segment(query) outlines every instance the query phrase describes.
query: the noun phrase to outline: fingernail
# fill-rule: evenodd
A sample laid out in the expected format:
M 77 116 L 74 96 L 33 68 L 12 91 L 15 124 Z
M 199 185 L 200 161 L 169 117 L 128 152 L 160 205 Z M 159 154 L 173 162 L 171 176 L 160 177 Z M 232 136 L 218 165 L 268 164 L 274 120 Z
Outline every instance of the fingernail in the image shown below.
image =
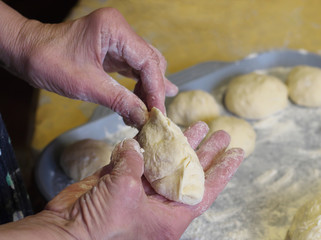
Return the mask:
M 178 91 L 178 87 L 176 85 L 172 84 L 166 88 L 166 96 L 171 97 L 176 95 Z
M 125 141 L 124 139 L 120 145 L 120 149 L 121 151 L 123 150 L 127 150 L 132 149 L 139 153 L 141 156 L 142 154 L 142 152 L 139 144 L 136 140 L 132 139 L 125 139 Z
M 135 108 L 130 111 L 129 115 L 129 119 L 124 119 L 125 123 L 139 129 L 145 124 L 148 118 L 148 112 L 146 106 L 144 105 L 145 106 Z

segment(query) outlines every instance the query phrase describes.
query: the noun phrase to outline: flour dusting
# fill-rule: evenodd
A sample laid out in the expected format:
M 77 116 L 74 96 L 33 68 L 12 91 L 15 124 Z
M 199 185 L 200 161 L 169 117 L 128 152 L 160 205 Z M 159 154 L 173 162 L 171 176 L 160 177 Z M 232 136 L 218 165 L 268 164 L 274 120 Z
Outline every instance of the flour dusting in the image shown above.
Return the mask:
M 308 200 L 321 193 L 321 178 L 320 174 L 321 164 L 321 108 L 303 108 L 290 102 L 287 108 L 265 119 L 249 122 L 254 128 L 257 134 L 256 148 L 252 154 L 244 160 L 239 169 L 209 210 L 193 221 L 184 234 L 182 240 L 196 239 L 209 240 L 215 239 L 226 240 L 250 240 L 254 239 L 267 240 L 283 240 L 294 216 L 299 207 Z M 291 68 L 278 68 L 255 71 L 261 74 L 270 74 L 284 81 Z M 226 85 L 212 91 L 215 97 L 223 105 L 222 101 Z M 229 114 L 222 107 L 222 115 Z

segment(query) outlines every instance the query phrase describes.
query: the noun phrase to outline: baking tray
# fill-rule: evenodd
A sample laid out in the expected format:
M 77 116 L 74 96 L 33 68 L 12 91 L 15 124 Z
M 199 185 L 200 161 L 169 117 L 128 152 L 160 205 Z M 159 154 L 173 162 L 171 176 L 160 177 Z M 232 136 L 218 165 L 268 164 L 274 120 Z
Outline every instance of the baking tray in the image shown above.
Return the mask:
M 257 133 L 257 141 L 255 151 L 244 161 L 235 175 L 209 210 L 201 216 L 194 220 L 182 237 L 182 239 L 213 239 L 228 240 L 257 239 L 284 239 L 287 230 L 294 214 L 298 207 L 315 194 L 321 191 L 321 172 L 321 112 L 321 108 L 305 108 L 289 103 L 289 107 L 277 114 L 263 120 L 250 122 Z M 283 75 L 287 72 L 275 70 L 281 67 L 286 69 L 298 65 L 307 65 L 321 67 L 321 56 L 302 50 L 279 50 L 267 52 L 250 54 L 247 58 L 234 62 L 206 62 L 167 77 L 174 83 L 179 86 L 180 91 L 195 89 L 201 89 L 213 94 L 221 105 L 221 113 L 228 115 L 222 104 L 222 99 L 226 83 L 234 76 L 254 71 L 265 71 L 272 68 L 272 75 Z M 40 156 L 35 172 L 37 185 L 44 197 L 49 200 L 65 187 L 72 182 L 62 171 L 57 163 L 64 147 L 71 143 L 81 139 L 88 138 L 106 140 L 114 143 L 126 137 L 134 136 L 136 132 L 125 126 L 122 120 L 118 115 L 103 107 L 98 107 L 94 113 L 90 122 L 60 135 L 45 148 Z M 167 98 L 166 105 L 170 102 L 172 98 Z

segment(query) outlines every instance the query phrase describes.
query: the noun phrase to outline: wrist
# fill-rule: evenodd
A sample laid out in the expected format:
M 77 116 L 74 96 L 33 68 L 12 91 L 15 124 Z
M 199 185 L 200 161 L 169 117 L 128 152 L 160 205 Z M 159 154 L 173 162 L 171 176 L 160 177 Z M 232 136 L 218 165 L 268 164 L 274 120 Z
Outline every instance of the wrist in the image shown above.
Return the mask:
M 29 78 L 28 75 L 29 60 L 31 52 L 34 50 L 37 43 L 41 35 L 41 31 L 43 24 L 36 20 L 29 19 L 23 16 L 0 0 L 0 65 L 21 78 L 26 80 Z
M 19 33 L 25 24 L 29 20 L 24 17 L 1 1 L 0 2 L 0 60 L 3 66 L 8 69 L 13 69 L 14 61 L 14 56 L 19 55 L 19 50 L 16 43 L 18 42 L 19 38 Z
M 0 239 L 13 239 L 18 240 L 23 239 L 44 240 L 42 239 L 51 240 L 59 239 L 63 240 L 76 239 L 67 231 L 69 222 L 49 211 L 43 211 L 35 215 L 30 216 L 16 222 L 0 225 Z

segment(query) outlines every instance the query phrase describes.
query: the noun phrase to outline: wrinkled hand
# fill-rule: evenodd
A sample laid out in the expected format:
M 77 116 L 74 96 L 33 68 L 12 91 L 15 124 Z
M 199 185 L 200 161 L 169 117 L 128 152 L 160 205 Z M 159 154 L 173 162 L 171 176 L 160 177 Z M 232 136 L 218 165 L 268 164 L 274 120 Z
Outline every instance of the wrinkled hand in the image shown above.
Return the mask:
M 177 93 L 177 87 L 168 81 L 165 77 L 166 61 L 159 51 L 147 43 L 133 31 L 127 22 L 117 10 L 109 8 L 105 8 L 96 11 L 82 18 L 72 21 L 59 24 L 43 24 L 37 21 L 31 20 L 26 21 L 19 33 L 19 38 L 16 45 L 19 50 L 15 60 L 17 67 L 16 71 L 33 86 L 51 91 L 67 97 L 97 103 L 110 108 L 120 114 L 129 125 L 140 127 L 147 119 L 148 113 L 147 108 L 158 107 L 164 114 L 165 110 L 164 103 L 165 95 L 172 96 Z M 116 72 L 137 80 L 137 84 L 133 93 L 119 84 L 105 72 Z
M 143 177 L 143 157 L 138 143 L 132 139 L 123 141 L 115 147 L 111 164 L 103 168 L 91 176 L 68 187 L 55 197 L 47 206 L 47 212 L 52 214 L 64 221 L 64 231 L 77 238 L 84 239 L 179 239 L 192 220 L 208 209 L 225 186 L 236 170 L 243 159 L 243 151 L 239 149 L 231 149 L 225 152 L 230 140 L 228 134 L 219 130 L 198 148 L 197 153 L 205 172 L 205 191 L 203 201 L 196 206 L 191 206 L 171 201 L 155 193 Z M 199 122 L 184 132 L 192 147 L 196 148 L 208 131 L 206 124 Z

